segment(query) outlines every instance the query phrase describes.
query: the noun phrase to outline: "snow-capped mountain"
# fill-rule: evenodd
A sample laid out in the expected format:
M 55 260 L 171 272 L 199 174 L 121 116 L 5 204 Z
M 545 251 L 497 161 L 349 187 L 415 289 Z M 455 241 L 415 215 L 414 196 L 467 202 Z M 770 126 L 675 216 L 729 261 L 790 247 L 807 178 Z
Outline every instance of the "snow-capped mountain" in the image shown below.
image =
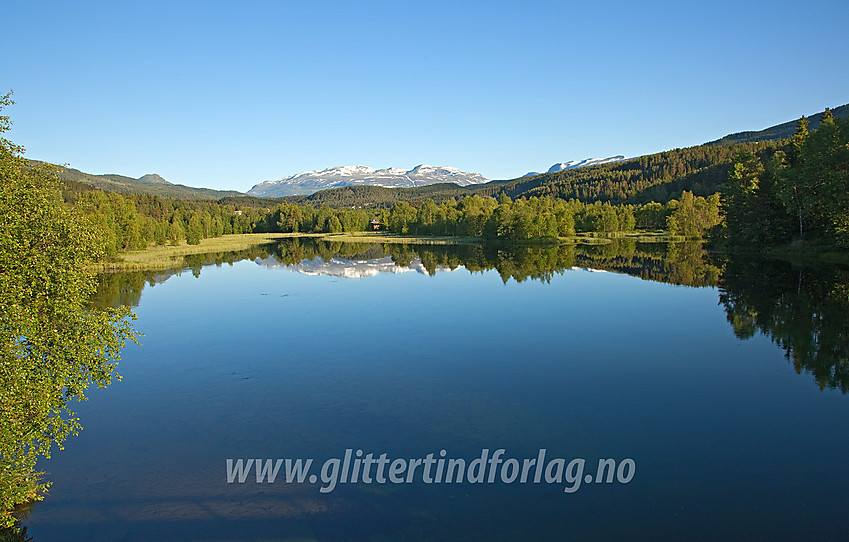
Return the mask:
M 409 170 L 398 168 L 375 169 L 365 166 L 343 166 L 326 169 L 322 171 L 308 171 L 275 181 L 266 181 L 256 185 L 249 190 L 247 194 L 259 197 L 276 197 L 292 195 L 308 195 L 320 190 L 348 186 L 369 185 L 396 188 L 406 188 L 441 183 L 453 183 L 463 186 L 488 182 L 488 179 L 477 173 L 464 172 L 452 167 L 437 167 L 421 164 Z
M 590 158 L 582 160 L 557 163 L 551 166 L 547 171 L 547 173 L 552 173 L 572 169 L 591 166 L 622 161 L 626 160 L 625 156 L 621 155 L 605 158 Z M 536 172 L 529 172 L 523 176 L 532 176 L 539 175 L 542 173 Z

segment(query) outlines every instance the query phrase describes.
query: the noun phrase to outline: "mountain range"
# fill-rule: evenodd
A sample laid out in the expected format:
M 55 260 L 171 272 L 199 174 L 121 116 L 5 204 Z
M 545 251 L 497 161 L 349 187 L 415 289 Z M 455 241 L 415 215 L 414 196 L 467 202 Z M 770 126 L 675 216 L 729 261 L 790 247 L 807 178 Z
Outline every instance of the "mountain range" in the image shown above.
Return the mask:
M 489 183 L 488 179 L 477 173 L 464 172 L 448 166 L 436 167 L 423 164 L 408 170 L 397 168 L 375 169 L 365 166 L 341 166 L 318 171 L 308 171 L 275 181 L 266 181 L 251 188 L 247 193 L 256 197 L 279 197 L 309 195 L 319 191 L 336 188 L 355 186 L 377 186 L 385 188 L 412 188 L 444 183 L 453 183 L 462 187 Z M 595 158 L 557 163 L 548 168 L 548 173 L 621 161 L 627 159 L 622 155 L 606 158 Z M 539 175 L 541 173 L 529 172 L 524 177 Z
M 462 186 L 485 183 L 490 181 L 479 174 L 460 171 L 455 168 L 443 166 L 437 167 L 421 164 L 409 170 L 398 168 L 375 169 L 365 166 L 341 166 L 318 171 L 308 171 L 275 181 L 266 181 L 256 185 L 249 190 L 247 194 L 258 197 L 276 197 L 311 194 L 321 190 L 352 186 L 378 186 L 386 188 L 409 188 L 440 183 L 452 183 Z
M 512 197 L 543 195 L 591 200 L 601 194 L 604 200 L 621 201 L 629 198 L 660 199 L 674 192 L 700 186 L 711 191 L 717 183 L 724 182 L 725 169 L 730 159 L 722 153 L 718 154 L 707 149 L 759 142 L 776 141 L 790 136 L 796 131 L 797 121 L 793 120 L 761 130 L 735 133 L 699 146 L 634 158 L 619 156 L 556 163 L 543 174 L 532 172 L 514 180 L 490 181 L 479 174 L 460 171 L 455 168 L 420 165 L 408 170 L 397 168 L 374 169 L 366 166 L 343 166 L 317 171 L 308 171 L 275 181 L 267 181 L 256 185 L 246 194 L 238 191 L 197 188 L 169 182 L 157 174 L 148 174 L 138 178 L 114 174 L 97 175 L 62 166 L 50 165 L 65 183 L 117 192 L 147 194 L 183 199 L 239 201 L 264 206 L 263 198 L 285 197 L 293 202 L 311 205 L 384 206 L 401 200 L 414 201 L 460 198 L 475 193 L 486 197 L 504 193 Z M 849 117 L 849 103 L 831 110 L 836 118 Z M 810 130 L 816 129 L 821 122 L 822 112 L 808 116 Z M 680 173 L 682 160 L 691 162 L 688 173 Z M 668 179 L 664 169 L 680 172 Z M 28 160 L 34 167 L 46 163 Z

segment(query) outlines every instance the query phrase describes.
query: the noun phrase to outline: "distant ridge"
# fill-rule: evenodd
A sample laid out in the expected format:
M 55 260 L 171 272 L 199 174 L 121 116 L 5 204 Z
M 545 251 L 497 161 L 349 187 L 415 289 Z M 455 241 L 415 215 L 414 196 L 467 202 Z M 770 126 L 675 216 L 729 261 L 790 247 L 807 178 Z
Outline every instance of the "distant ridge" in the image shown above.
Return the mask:
M 158 184 L 171 184 L 163 178 L 157 174 L 146 174 L 139 178 L 138 181 L 143 183 Z
M 720 139 L 706 143 L 708 145 L 726 145 L 783 139 L 792 136 L 796 131 L 798 124 L 798 118 L 781 124 L 770 127 L 760 131 L 745 131 L 727 135 Z M 813 130 L 819 127 L 822 119 L 822 112 L 806 117 L 809 122 L 808 130 Z M 849 114 L 849 103 L 830 110 L 836 118 L 846 118 Z
M 147 174 L 137 179 L 115 174 L 109 174 L 97 175 L 85 173 L 76 169 L 52 164 L 47 164 L 56 171 L 60 180 L 80 183 L 106 191 L 155 195 L 180 199 L 209 200 L 217 200 L 225 197 L 244 196 L 240 191 L 223 191 L 205 188 L 198 188 L 177 184 L 172 184 L 157 174 Z M 34 166 L 48 163 L 35 160 L 27 160 Z

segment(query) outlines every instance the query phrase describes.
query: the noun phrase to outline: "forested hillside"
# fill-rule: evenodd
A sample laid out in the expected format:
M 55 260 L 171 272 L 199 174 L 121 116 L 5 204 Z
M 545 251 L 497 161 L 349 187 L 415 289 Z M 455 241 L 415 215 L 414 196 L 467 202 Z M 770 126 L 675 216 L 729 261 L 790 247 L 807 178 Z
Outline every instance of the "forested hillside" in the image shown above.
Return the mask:
M 388 188 L 373 186 L 358 186 L 344 187 L 320 191 L 307 196 L 289 196 L 281 199 L 285 201 L 302 205 L 340 207 L 354 207 L 377 208 L 389 207 L 394 204 L 401 201 L 415 202 L 431 199 L 437 202 L 445 201 L 452 198 L 459 198 L 476 192 L 452 183 L 443 183 L 413 188 Z
M 761 142 L 728 146 L 715 146 L 707 145 L 667 151 L 620 162 L 545 174 L 534 177 L 484 185 L 475 188 L 475 192 L 484 195 L 502 192 L 513 198 L 535 196 L 550 196 L 562 199 L 576 199 L 584 202 L 603 201 L 614 203 L 645 203 L 651 201 L 663 203 L 680 196 L 682 191 L 687 190 L 699 195 L 706 196 L 716 192 L 725 180 L 735 152 L 747 150 L 767 158 L 778 147 L 778 142 Z
M 664 203 L 680 197 L 683 191 L 690 191 L 697 195 L 706 196 L 717 192 L 726 179 L 734 154 L 745 149 L 765 159 L 769 158 L 782 142 L 760 142 L 725 146 L 707 145 L 667 151 L 626 161 L 574 169 L 505 181 L 496 181 L 469 187 L 445 184 L 403 189 L 392 189 L 377 187 L 346 187 L 317 192 L 309 196 L 297 196 L 281 198 L 286 201 L 303 205 L 341 207 L 386 208 L 400 201 L 419 202 L 430 199 L 437 203 L 473 195 L 495 197 L 503 193 L 512 198 L 551 196 L 557 199 L 575 199 L 582 202 L 637 203 L 659 202 Z
M 726 214 L 724 238 L 733 245 L 770 245 L 783 244 L 796 240 L 849 248 L 849 118 L 837 119 L 826 109 L 819 129 L 810 132 L 804 119 L 798 124 L 796 133 L 790 141 L 770 157 L 759 156 L 745 150 L 736 154 L 729 181 L 722 195 L 723 204 Z
M 205 188 L 198 188 L 169 183 L 157 175 L 146 175 L 138 179 L 116 174 L 95 175 L 86 173 L 75 169 L 33 160 L 27 160 L 31 166 L 37 167 L 41 165 L 47 166 L 54 170 L 59 179 L 66 182 L 71 181 L 108 191 L 126 193 L 145 194 L 184 199 L 207 200 L 215 200 L 225 197 L 242 195 L 237 191 L 223 191 Z
M 794 120 L 770 127 L 760 131 L 746 131 L 728 135 L 718 140 L 707 143 L 710 145 L 726 145 L 738 143 L 744 143 L 760 141 L 785 139 L 794 135 L 798 124 L 798 120 Z M 849 117 L 849 103 L 831 110 L 833 117 L 840 119 Z M 814 130 L 818 128 L 823 118 L 824 113 L 818 113 L 807 118 L 809 130 Z

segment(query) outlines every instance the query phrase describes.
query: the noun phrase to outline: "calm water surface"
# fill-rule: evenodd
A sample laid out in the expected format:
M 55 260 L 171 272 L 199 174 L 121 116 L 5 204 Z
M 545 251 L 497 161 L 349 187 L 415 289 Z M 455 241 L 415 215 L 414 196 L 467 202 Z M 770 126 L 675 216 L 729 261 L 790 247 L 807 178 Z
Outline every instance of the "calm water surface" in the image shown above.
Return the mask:
M 32 540 L 662 540 L 838 540 L 846 537 L 849 476 L 849 397 L 843 394 L 847 361 L 845 296 L 834 276 L 777 265 L 714 263 L 683 246 L 670 249 L 535 249 L 513 254 L 478 249 L 349 247 L 343 255 L 305 241 L 222 266 L 193 264 L 194 272 L 104 277 L 104 302 L 136 302 L 143 347 L 127 347 L 119 371 L 124 378 L 76 407 L 85 429 L 42 467 L 54 483 L 50 493 L 24 520 Z M 245 484 L 227 484 L 226 458 L 315 458 L 315 474 L 327 458 L 341 458 L 348 448 L 395 458 L 420 458 L 446 450 L 447 457 L 474 460 L 485 449 L 505 448 L 505 458 L 535 458 L 542 447 L 550 457 L 586 459 L 586 472 L 594 474 L 598 458 L 633 459 L 636 469 L 630 483 L 585 483 L 569 494 L 564 483 L 424 484 L 339 484 L 333 492 L 321 493 L 318 484 L 256 483 L 253 471 Z

